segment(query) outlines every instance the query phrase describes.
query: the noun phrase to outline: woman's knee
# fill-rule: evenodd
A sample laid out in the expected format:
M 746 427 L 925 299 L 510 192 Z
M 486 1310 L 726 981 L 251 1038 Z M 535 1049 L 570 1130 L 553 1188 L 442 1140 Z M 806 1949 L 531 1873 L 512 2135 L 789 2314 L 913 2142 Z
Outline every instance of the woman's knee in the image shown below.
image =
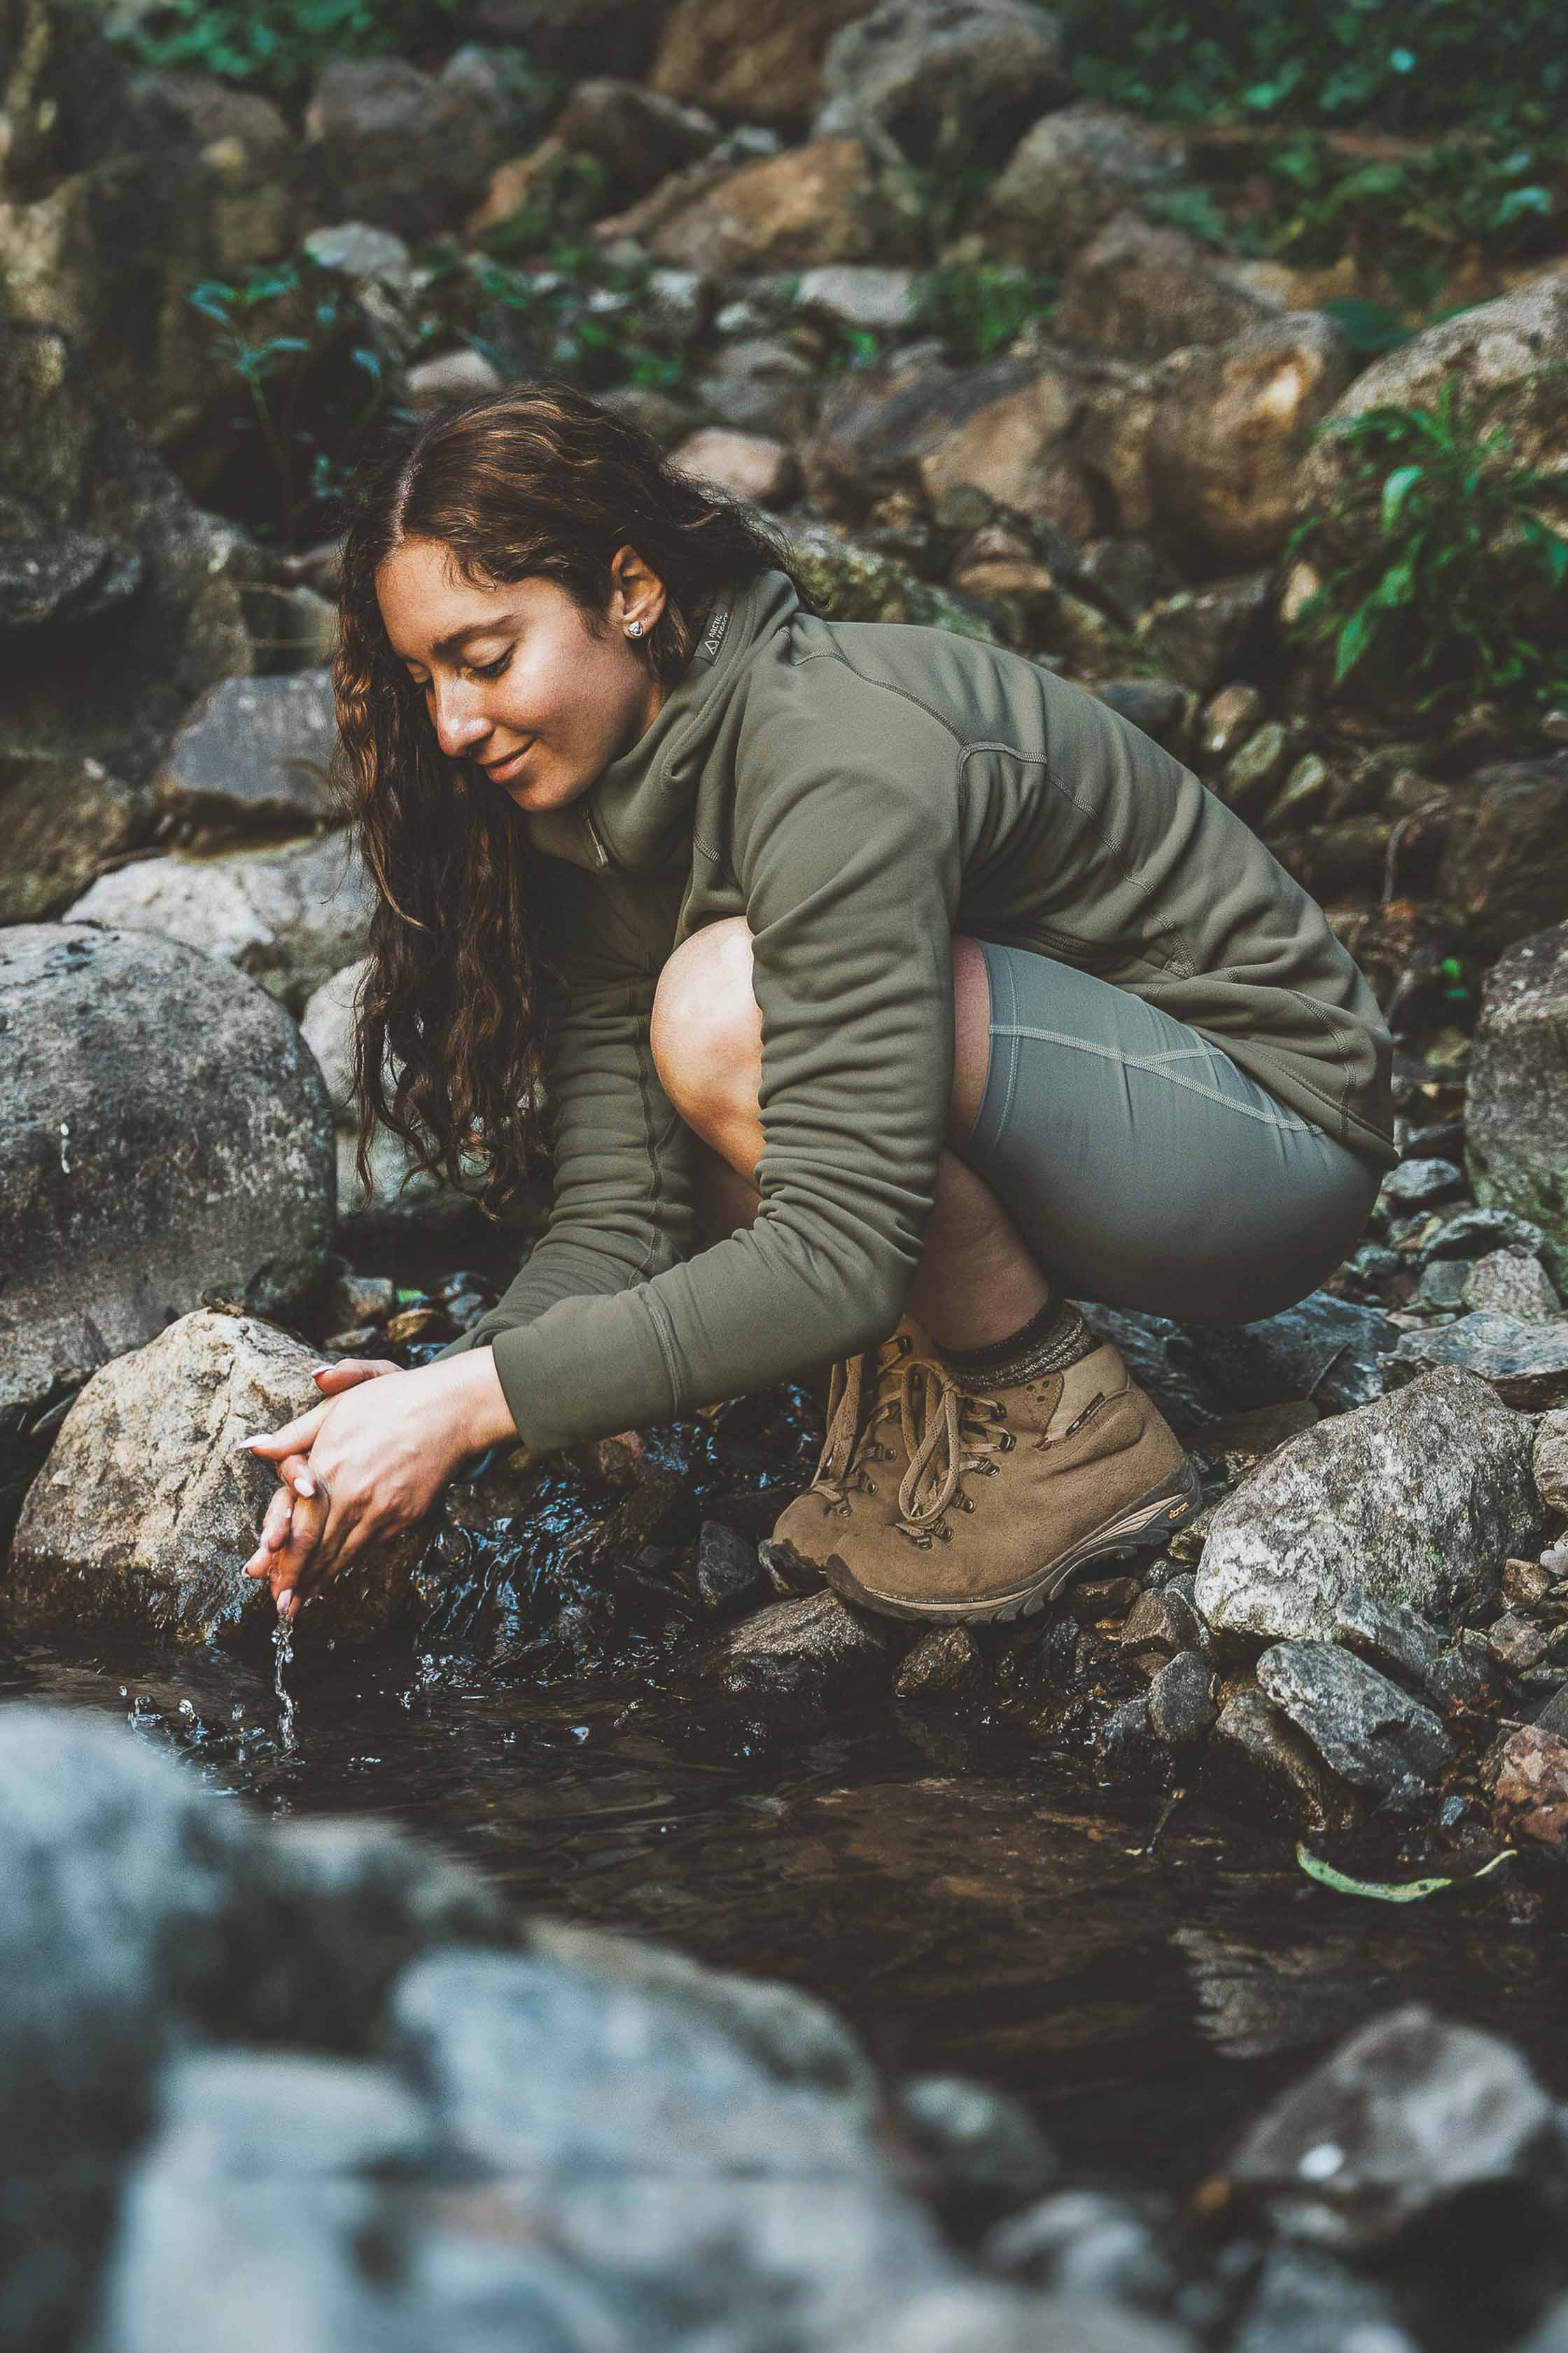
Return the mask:
M 747 1092 L 754 1103 L 760 1074 L 762 1023 L 752 983 L 752 934 L 744 917 L 731 917 L 701 928 L 673 952 L 659 974 L 652 1012 L 650 1045 L 662 1086 L 684 1119 L 697 1128 L 726 1115 Z

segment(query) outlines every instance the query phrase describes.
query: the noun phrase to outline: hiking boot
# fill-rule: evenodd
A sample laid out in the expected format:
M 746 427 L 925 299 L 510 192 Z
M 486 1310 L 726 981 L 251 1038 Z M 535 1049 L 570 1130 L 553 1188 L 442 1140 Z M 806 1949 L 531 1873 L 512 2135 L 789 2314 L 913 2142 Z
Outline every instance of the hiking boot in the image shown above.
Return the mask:
M 874 1520 L 884 1525 L 896 1511 L 900 1486 L 909 1468 L 910 1445 L 901 1368 L 907 1362 L 930 1356 L 932 1344 L 923 1329 L 908 1315 L 877 1349 L 838 1361 L 831 1370 L 824 1447 L 810 1486 L 783 1511 L 763 1554 L 786 1582 L 820 1581 L 824 1560 L 841 1544 L 848 1527 Z
M 901 1431 L 909 1434 L 908 1459 L 891 1513 L 824 1516 L 821 1529 L 833 1538 L 821 1567 L 827 1581 L 845 1599 L 900 1618 L 931 1620 L 1010 1620 L 1037 1612 L 1079 1573 L 1105 1559 L 1161 1543 L 1202 1501 L 1197 1476 L 1179 1441 L 1145 1394 L 1133 1384 L 1119 1351 L 1084 1331 L 1087 1352 L 1067 1366 L 981 1392 L 964 1388 L 933 1351 L 907 1355 L 886 1380 Z

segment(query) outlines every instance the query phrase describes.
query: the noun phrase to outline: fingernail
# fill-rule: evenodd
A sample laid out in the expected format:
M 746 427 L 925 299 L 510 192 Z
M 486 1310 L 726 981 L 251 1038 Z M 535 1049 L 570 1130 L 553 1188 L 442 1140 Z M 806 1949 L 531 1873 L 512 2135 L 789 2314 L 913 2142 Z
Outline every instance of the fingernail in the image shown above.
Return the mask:
M 332 1369 L 331 1366 L 325 1364 L 319 1364 L 310 1368 L 310 1374 L 311 1377 L 315 1377 Z
M 258 1442 L 259 1434 L 240 1440 L 236 1442 L 236 1451 L 248 1449 Z
M 291 1589 L 286 1589 L 277 1597 L 277 1609 L 279 1616 L 287 1616 L 294 1597 Z
M 309 1475 L 301 1474 L 294 1482 L 296 1493 L 300 1496 L 306 1498 L 313 1497 L 317 1492 L 316 1482 Z

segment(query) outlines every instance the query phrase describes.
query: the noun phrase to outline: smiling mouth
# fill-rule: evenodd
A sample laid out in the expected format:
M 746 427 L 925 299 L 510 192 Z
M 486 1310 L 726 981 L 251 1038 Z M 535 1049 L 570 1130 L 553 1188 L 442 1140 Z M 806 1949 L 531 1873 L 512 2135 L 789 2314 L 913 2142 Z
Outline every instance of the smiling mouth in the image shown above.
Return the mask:
M 502 761 L 495 763 L 479 763 L 492 781 L 502 782 L 508 781 L 530 748 L 534 739 L 531 737 L 518 751 Z

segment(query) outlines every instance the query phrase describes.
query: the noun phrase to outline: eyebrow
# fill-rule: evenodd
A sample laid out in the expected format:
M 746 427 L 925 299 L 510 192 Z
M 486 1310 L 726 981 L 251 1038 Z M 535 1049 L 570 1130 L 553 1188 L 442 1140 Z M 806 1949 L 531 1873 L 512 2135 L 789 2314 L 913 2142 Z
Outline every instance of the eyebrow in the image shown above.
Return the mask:
M 488 622 L 472 624 L 453 632 L 437 641 L 433 649 L 438 655 L 446 656 L 453 654 L 470 638 L 497 633 L 523 617 L 517 612 L 508 612 Z M 419 660 L 417 656 L 398 654 L 396 658 L 405 664 Z

